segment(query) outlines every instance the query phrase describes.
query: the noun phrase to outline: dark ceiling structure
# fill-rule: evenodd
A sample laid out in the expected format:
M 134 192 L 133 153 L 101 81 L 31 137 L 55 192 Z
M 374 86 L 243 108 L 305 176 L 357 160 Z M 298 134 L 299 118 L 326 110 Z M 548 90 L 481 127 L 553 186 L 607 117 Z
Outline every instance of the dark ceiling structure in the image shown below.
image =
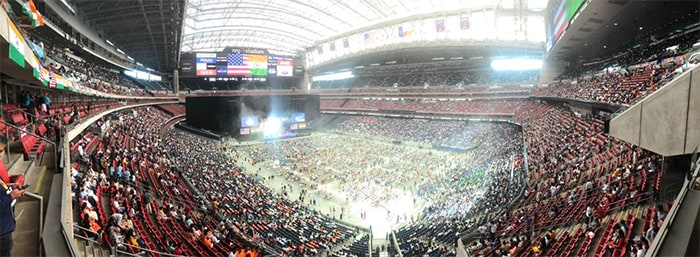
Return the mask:
M 623 0 L 591 0 L 573 21 L 561 38 L 547 55 L 547 60 L 564 60 L 574 62 L 587 62 L 607 58 L 631 48 L 641 43 L 666 37 L 671 33 L 683 30 L 686 26 L 700 22 L 700 15 L 698 11 L 700 7 L 700 1 L 695 0 L 675 1 L 645 1 Z
M 72 4 L 76 7 L 76 15 L 94 28 L 103 39 L 113 43 L 115 47 L 123 51 L 127 55 L 146 66 L 162 72 L 169 72 L 177 68 L 184 11 L 186 0 L 112 0 L 108 1 L 96 0 L 71 0 Z

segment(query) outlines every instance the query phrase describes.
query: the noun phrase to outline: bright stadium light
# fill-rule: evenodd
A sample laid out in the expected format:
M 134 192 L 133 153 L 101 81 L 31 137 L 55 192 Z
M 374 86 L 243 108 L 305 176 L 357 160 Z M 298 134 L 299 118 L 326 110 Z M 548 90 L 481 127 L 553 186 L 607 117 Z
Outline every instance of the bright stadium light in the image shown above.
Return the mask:
M 268 119 L 264 121 L 263 126 L 263 133 L 265 138 L 273 137 L 280 134 L 281 126 L 282 124 L 280 119 L 276 117 L 269 117 Z
M 491 62 L 491 66 L 494 70 L 498 71 L 519 70 L 536 70 L 542 68 L 543 61 L 536 59 L 498 59 Z
M 110 45 L 110 46 L 114 46 L 114 45 L 111 41 L 107 40 L 106 39 L 106 43 Z
M 324 75 L 321 75 L 312 77 L 312 81 L 322 81 L 341 80 L 346 79 L 354 77 L 354 76 L 351 71 L 345 71 L 347 72 L 342 72 Z

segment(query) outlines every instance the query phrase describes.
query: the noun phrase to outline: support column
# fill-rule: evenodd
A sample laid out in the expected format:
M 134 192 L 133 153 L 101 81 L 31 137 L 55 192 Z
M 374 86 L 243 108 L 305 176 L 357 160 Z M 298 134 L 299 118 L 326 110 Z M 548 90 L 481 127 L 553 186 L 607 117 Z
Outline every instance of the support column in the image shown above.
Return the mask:
M 296 87 L 298 88 L 302 91 L 305 92 L 309 92 L 310 90 L 311 80 L 310 82 L 308 71 L 304 70 L 302 80 L 301 78 L 299 85 Z
M 179 92 L 179 72 L 176 68 L 173 72 L 172 90 L 174 94 L 178 94 Z

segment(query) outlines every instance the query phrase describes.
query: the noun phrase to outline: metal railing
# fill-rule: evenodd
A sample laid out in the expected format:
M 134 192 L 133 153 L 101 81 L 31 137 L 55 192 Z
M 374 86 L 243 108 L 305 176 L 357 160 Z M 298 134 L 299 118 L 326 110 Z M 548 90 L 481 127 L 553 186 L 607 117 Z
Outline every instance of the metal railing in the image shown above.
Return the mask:
M 657 256 L 662 247 L 666 240 L 665 240 L 676 218 L 677 214 L 678 214 L 688 192 L 690 191 L 693 184 L 700 176 L 700 160 L 696 160 L 696 163 L 690 165 L 695 167 L 695 170 L 690 171 L 691 173 L 690 180 L 685 179 L 684 184 L 681 190 L 675 198 L 675 202 L 667 214 L 665 219 L 656 236 L 652 242 L 650 242 L 649 250 L 647 252 L 647 256 Z
M 16 130 L 23 132 L 29 135 L 33 136 L 54 146 L 54 152 L 53 150 L 54 156 L 54 160 L 58 160 L 58 147 L 57 142 L 56 142 L 45 137 L 34 133 L 13 124 L 7 122 L 3 120 L 0 120 L 0 123 L 13 128 Z M 32 124 L 32 126 L 36 126 L 36 124 Z M 10 138 L 9 136 L 8 139 Z M 21 136 L 20 139 L 21 141 Z
M 69 142 L 78 135 L 91 124 L 83 122 L 75 122 L 73 126 L 69 127 L 64 127 L 64 130 L 60 132 L 66 138 L 60 142 L 62 151 L 60 168 L 63 174 L 62 178 L 62 187 L 60 200 L 62 208 L 59 219 L 60 225 L 60 231 L 67 246 L 71 256 L 76 257 L 81 255 L 75 241 L 73 222 L 73 209 L 71 185 L 71 170 L 70 172 L 71 163 Z M 145 103 L 138 103 L 131 105 L 118 107 L 101 112 L 84 120 L 86 121 L 101 115 L 103 116 L 120 110 L 125 109 L 156 104 L 173 103 L 178 102 L 170 101 L 159 102 L 155 101 L 149 101 Z
M 43 237 L 43 233 L 42 235 L 44 221 L 43 212 L 44 207 L 43 203 L 43 197 L 40 195 L 35 194 L 31 192 L 25 191 L 24 196 L 31 198 L 34 200 L 38 201 L 38 210 L 39 208 L 38 217 L 38 225 L 37 223 L 38 229 L 38 241 L 36 242 L 41 242 L 41 241 Z M 41 247 L 37 247 L 37 256 L 42 256 L 42 249 Z M 27 200 L 22 200 L 23 203 Z
M 403 257 L 402 250 L 401 252 L 400 246 L 398 242 L 397 237 L 394 231 L 392 229 L 390 236 L 392 241 L 391 241 L 395 248 L 399 256 L 399 257 Z M 390 246 L 387 247 L 391 247 L 391 244 Z
M 102 249 L 108 250 L 116 256 L 130 256 L 139 257 L 144 256 L 140 253 L 147 253 L 146 257 L 147 256 L 162 256 L 183 257 L 183 255 L 178 255 L 152 250 L 138 246 L 131 245 L 126 243 L 120 244 L 115 244 L 107 247 L 101 242 L 95 240 L 89 237 L 83 236 L 75 232 L 74 237 L 77 239 L 81 239 L 93 243 L 93 245 L 98 245 Z M 84 231 L 92 233 L 97 233 L 87 228 L 76 225 L 73 225 L 73 228 L 79 231 Z M 124 251 L 119 249 L 120 246 L 136 249 L 139 253 L 134 253 L 130 251 Z M 109 233 L 104 231 L 101 233 Z

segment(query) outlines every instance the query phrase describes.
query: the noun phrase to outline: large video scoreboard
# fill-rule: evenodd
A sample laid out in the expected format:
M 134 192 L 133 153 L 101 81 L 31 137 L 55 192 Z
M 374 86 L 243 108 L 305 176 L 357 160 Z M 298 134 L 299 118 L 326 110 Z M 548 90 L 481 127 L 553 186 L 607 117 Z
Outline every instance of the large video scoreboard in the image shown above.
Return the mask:
M 183 53 L 181 56 L 181 76 L 186 77 L 292 77 L 294 74 L 294 61 L 291 57 L 277 56 L 269 55 L 267 51 L 263 49 L 239 48 L 226 47 L 223 52 L 205 52 Z

